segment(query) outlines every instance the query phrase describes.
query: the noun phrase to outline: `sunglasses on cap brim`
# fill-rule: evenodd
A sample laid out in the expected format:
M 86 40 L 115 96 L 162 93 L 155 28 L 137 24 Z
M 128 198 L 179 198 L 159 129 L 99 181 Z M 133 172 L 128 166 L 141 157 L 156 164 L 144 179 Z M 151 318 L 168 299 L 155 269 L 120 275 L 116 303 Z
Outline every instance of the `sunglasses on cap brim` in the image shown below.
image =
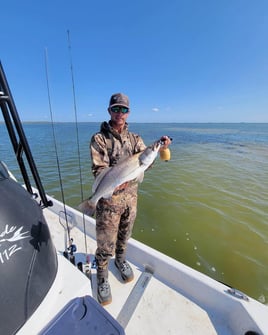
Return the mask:
M 129 112 L 129 108 L 121 106 L 113 106 L 115 107 L 110 107 L 110 111 L 114 113 L 117 113 L 122 112 L 120 113 L 127 114 Z

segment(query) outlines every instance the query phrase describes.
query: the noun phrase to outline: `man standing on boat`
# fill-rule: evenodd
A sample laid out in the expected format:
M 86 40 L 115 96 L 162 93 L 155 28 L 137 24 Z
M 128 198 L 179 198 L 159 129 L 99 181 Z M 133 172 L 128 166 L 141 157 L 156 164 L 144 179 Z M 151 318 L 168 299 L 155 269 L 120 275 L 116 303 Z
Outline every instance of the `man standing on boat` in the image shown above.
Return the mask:
M 137 211 L 137 196 L 138 186 L 137 182 L 127 182 L 116 188 L 111 198 L 107 199 L 101 198 L 98 202 L 96 209 L 96 233 L 97 247 L 95 256 L 97 263 L 98 300 L 103 305 L 111 303 L 112 299 L 111 291 L 108 279 L 108 267 L 110 258 L 115 254 L 115 265 L 118 269 L 124 282 L 130 282 L 134 277 L 133 271 L 126 259 L 126 254 L 127 242 L 131 235 Z M 90 148 L 92 163 L 92 170 L 94 177 L 98 176 L 101 171 L 105 168 L 116 165 L 118 161 L 137 153 L 143 151 L 146 147 L 142 139 L 139 135 L 133 133 L 128 130 L 128 125 L 126 121 L 130 113 L 129 100 L 127 96 L 121 93 L 111 95 L 108 111 L 110 115 L 110 121 L 101 123 L 100 131 L 91 138 Z M 165 144 L 161 147 L 164 149 L 170 144 L 170 139 L 166 136 L 162 136 L 161 141 Z

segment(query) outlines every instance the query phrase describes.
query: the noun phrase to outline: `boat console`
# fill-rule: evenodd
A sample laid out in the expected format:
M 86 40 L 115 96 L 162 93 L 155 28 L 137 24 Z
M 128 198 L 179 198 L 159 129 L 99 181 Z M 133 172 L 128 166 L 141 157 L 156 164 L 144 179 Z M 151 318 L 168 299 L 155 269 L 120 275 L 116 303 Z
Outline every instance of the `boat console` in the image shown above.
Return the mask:
M 0 262 L 1 274 L 0 278 L 1 298 L 1 311 L 0 316 L 1 334 L 13 334 L 22 327 L 29 317 L 33 314 L 44 298 L 49 290 L 55 278 L 57 271 L 57 257 L 55 249 L 51 239 L 48 227 L 43 216 L 41 208 L 28 192 L 18 183 L 12 179 L 3 163 L 0 163 Z

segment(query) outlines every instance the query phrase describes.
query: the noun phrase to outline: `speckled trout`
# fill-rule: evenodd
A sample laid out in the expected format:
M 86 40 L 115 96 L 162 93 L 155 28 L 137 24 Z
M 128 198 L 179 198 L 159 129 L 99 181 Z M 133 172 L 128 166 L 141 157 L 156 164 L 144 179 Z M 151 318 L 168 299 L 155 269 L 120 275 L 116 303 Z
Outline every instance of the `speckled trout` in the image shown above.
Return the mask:
M 161 141 L 156 141 L 153 145 L 149 146 L 143 151 L 132 156 L 126 158 L 118 162 L 115 166 L 104 169 L 96 178 L 92 187 L 92 196 L 88 199 L 82 202 L 78 207 L 80 211 L 87 215 L 92 216 L 94 215 L 97 203 L 98 203 L 99 199 L 103 198 L 107 199 L 111 198 L 113 194 L 117 187 L 127 182 L 132 181 L 136 181 L 140 183 L 143 181 L 144 175 L 145 170 L 153 163 L 156 158 L 161 145 Z

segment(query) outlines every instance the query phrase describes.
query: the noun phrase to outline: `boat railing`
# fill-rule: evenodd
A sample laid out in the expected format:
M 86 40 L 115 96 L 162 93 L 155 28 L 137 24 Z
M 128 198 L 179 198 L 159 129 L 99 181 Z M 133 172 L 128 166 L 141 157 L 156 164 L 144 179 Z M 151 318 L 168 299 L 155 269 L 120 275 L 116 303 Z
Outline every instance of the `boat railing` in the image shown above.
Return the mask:
M 8 83 L 1 62 L 0 63 L 0 106 L 7 129 L 13 148 L 25 185 L 28 192 L 35 197 L 28 172 L 24 160 L 24 153 L 33 178 L 40 195 L 42 207 L 47 207 L 53 205 L 52 201 L 48 200 L 45 193 L 39 174 L 30 149 L 27 139 L 25 135 L 21 120 L 20 120 Z

